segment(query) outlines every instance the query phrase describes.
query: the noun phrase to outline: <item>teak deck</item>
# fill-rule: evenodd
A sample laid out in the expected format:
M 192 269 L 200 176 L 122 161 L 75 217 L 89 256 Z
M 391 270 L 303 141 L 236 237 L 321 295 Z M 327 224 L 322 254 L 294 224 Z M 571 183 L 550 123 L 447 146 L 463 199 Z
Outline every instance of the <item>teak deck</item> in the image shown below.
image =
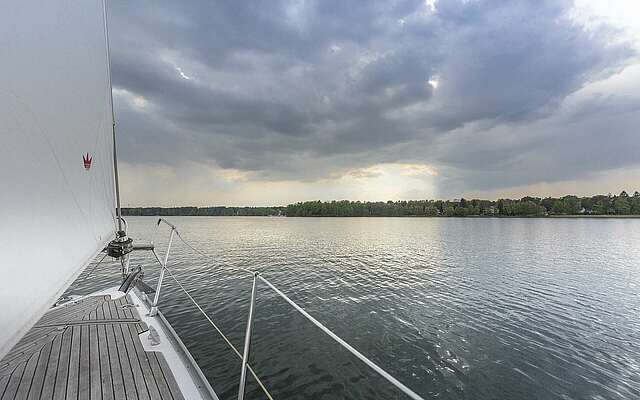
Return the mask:
M 0 362 L 0 399 L 177 399 L 184 398 L 164 356 L 158 352 L 146 352 L 138 335 L 148 330 L 147 325 L 141 321 L 137 310 L 132 305 L 129 295 L 112 301 L 109 295 L 88 297 L 70 304 L 52 308 L 38 322 Z

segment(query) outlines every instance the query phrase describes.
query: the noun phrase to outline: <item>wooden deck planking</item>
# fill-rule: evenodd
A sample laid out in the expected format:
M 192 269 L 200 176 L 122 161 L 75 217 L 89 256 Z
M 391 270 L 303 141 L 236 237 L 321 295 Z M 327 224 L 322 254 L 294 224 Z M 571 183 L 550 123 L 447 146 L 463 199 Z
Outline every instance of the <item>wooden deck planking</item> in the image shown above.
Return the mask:
M 124 381 L 115 339 L 113 328 L 111 325 L 103 325 L 107 339 L 106 343 L 107 343 L 112 381 L 114 395 L 116 399 L 125 398 L 125 394 Z M 107 304 L 105 312 L 105 318 L 111 315 Z
M 156 356 L 161 369 L 163 372 L 167 384 L 171 390 L 172 394 L 174 400 L 183 400 L 184 398 L 180 391 L 176 391 L 173 389 L 178 387 L 177 383 L 173 374 L 166 374 L 167 369 L 170 371 L 167 361 L 163 354 L 157 352 Z
M 145 396 L 146 388 L 143 381 L 141 383 L 141 374 L 139 371 L 139 366 L 134 354 L 132 354 L 122 330 L 122 325 L 114 325 L 114 329 L 119 342 L 119 349 L 125 354 L 127 362 L 127 370 L 125 376 L 125 381 L 129 380 L 133 384 L 129 386 L 134 387 L 136 397 L 141 400 L 147 400 L 147 396 Z
M 80 367 L 80 349 L 82 344 L 80 334 L 81 326 L 74 326 L 66 328 L 72 330 L 72 335 L 70 347 L 70 355 L 67 379 L 67 385 L 66 392 L 67 398 L 78 398 L 79 375 Z
M 149 329 L 140 319 L 136 308 L 132 306 L 128 296 L 112 301 L 109 296 L 97 296 L 84 299 L 76 303 L 54 308 L 41 319 L 0 363 L 0 399 L 84 399 L 88 400 L 103 399 L 112 400 L 124 398 L 145 400 L 162 399 L 172 400 L 184 398 L 169 366 L 161 353 L 146 352 L 138 335 Z
M 113 400 L 114 398 L 113 380 L 110 362 L 110 357 L 107 340 L 107 337 L 105 329 L 105 325 L 98 325 L 96 327 L 98 338 L 100 373 L 100 382 L 101 398 L 107 400 Z M 96 319 L 105 319 L 103 307 L 102 306 L 97 308 L 96 313 Z
M 51 353 L 48 361 L 42 388 L 41 393 L 41 397 L 44 399 L 49 399 L 53 397 L 56 379 L 56 375 L 59 363 L 60 358 L 59 357 L 62 344 L 62 335 L 58 335 L 52 343 Z
M 4 393 L 9 381 L 10 377 L 10 375 L 0 376 L 0 400 L 4 395 Z
M 58 334 L 58 328 L 49 328 L 48 330 L 44 330 L 42 335 L 32 335 L 33 341 L 30 343 L 26 343 L 21 340 L 7 356 L 0 363 L 0 375 L 2 375 L 6 369 L 13 370 L 17 364 L 25 361 L 35 351 L 51 341 L 52 338 Z
M 101 370 L 100 358 L 101 354 L 98 341 L 98 325 L 93 325 L 89 327 L 89 338 L 90 342 L 89 351 L 90 358 L 89 363 L 90 394 L 89 398 L 92 400 L 102 399 Z
M 39 351 L 31 355 L 26 364 L 24 372 L 16 393 L 15 397 L 20 398 L 27 398 L 33 379 L 35 371 L 38 361 L 40 355 L 40 351 Z
M 26 363 L 17 366 L 12 372 L 8 381 L 8 385 L 6 386 L 5 391 L 3 395 L 2 400 L 7 399 L 11 399 L 15 398 L 16 393 L 24 371 Z
M 89 330 L 92 325 L 84 325 L 79 327 L 81 344 L 80 349 L 80 364 L 79 371 L 78 394 L 79 400 L 90 400 L 90 359 L 91 353 L 90 344 Z M 98 354 L 96 351 L 94 354 Z
M 161 367 L 158 361 L 157 353 L 148 353 L 150 367 L 155 379 L 161 398 L 166 399 L 172 399 L 173 395 L 171 394 L 171 390 L 165 378 Z
M 150 400 L 150 396 L 147 383 L 144 378 L 144 374 L 141 367 L 139 358 L 134 346 L 132 338 L 127 325 L 120 324 L 121 333 L 123 336 L 126 348 L 132 368 L 132 374 L 133 374 L 139 399 L 144 400 Z
M 128 399 L 138 399 L 137 391 L 132 370 L 131 361 L 129 357 L 125 346 L 120 327 L 116 325 L 110 325 L 114 333 L 114 337 L 117 343 L 116 349 L 119 357 L 123 380 L 124 384 L 125 394 Z
M 39 399 L 41 395 L 46 372 L 54 342 L 50 342 L 41 350 L 31 386 L 28 396 L 28 400 L 35 399 Z
M 49 325 L 64 322 L 79 320 L 89 311 L 96 308 L 99 304 L 109 300 L 107 296 L 97 296 L 95 297 L 90 297 L 72 305 L 63 305 L 53 309 L 42 317 L 38 324 Z
M 149 354 L 145 352 L 140 341 L 139 340 L 135 340 L 138 334 L 134 326 L 129 325 L 123 328 L 129 331 L 132 343 L 137 356 L 142 373 L 146 376 L 153 376 L 154 380 L 147 381 L 147 390 L 151 399 L 157 399 L 162 398 L 158 387 L 157 378 L 151 368 L 149 361 Z
M 58 361 L 56 378 L 53 399 L 64 399 L 66 396 L 69 368 L 70 369 L 72 334 L 72 328 L 66 328 L 62 336 L 62 342 Z

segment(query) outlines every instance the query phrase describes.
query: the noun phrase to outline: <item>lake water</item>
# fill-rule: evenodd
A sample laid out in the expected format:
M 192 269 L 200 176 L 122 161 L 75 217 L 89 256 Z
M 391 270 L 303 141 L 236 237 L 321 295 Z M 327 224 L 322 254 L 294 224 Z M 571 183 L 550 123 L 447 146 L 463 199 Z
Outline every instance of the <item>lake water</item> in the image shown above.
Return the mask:
M 186 240 L 212 257 L 207 260 L 176 240 L 169 261 L 169 267 L 241 351 L 251 288 L 251 276 L 240 269 L 256 269 L 316 318 L 426 399 L 640 399 L 640 220 L 541 219 L 371 218 L 171 217 Z M 276 399 L 402 399 L 407 398 L 312 325 L 262 283 L 258 285 L 251 363 Z M 160 308 L 172 323 L 223 400 L 236 397 L 241 363 L 169 277 L 163 286 Z M 69 291 L 81 294 L 117 283 L 117 264 L 102 264 L 87 278 L 89 267 Z M 159 250 L 165 250 L 168 237 L 166 225 L 155 231 L 155 217 L 128 217 L 129 231 L 133 238 L 154 239 Z M 131 265 L 144 265 L 145 281 L 155 286 L 159 268 L 148 258 L 136 253 Z M 261 393 L 251 382 L 248 399 L 263 399 Z

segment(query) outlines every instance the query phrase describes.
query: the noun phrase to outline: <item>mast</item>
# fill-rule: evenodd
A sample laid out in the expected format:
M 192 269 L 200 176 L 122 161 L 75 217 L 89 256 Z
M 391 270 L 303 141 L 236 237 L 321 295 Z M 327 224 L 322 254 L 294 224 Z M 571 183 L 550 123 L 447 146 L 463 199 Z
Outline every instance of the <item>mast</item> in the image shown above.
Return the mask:
M 106 56 L 107 70 L 110 102 L 112 121 L 113 156 L 114 175 L 115 183 L 116 210 L 117 214 L 118 233 L 122 232 L 122 218 L 119 185 L 119 179 L 117 155 L 116 126 L 115 114 L 113 102 L 112 76 L 111 72 L 110 49 L 108 25 L 108 17 L 106 0 L 103 0 L 103 14 L 105 38 Z
M 107 254 L 116 259 L 121 259 L 123 267 L 123 276 L 128 270 L 129 264 L 127 254 L 133 250 L 133 240 L 127 236 L 126 229 L 126 223 L 124 229 L 121 209 L 119 185 L 119 179 L 117 153 L 116 126 L 115 113 L 113 103 L 113 96 L 110 53 L 110 48 L 108 32 L 108 15 L 106 1 L 108 0 L 103 0 L 103 12 L 104 30 L 106 54 L 106 62 L 109 91 L 109 96 L 112 120 L 113 165 L 117 221 L 117 226 L 116 237 L 106 246 Z

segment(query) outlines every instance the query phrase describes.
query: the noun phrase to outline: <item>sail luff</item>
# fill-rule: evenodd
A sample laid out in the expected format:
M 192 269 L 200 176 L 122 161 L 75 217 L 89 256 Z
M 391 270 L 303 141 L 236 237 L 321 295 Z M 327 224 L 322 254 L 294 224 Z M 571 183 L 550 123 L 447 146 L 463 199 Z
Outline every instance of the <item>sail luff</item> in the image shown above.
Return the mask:
M 122 216 L 120 200 L 118 163 L 117 154 L 116 123 L 113 96 L 112 75 L 111 70 L 110 47 L 108 21 L 108 13 L 106 0 L 103 0 L 103 12 L 104 30 L 106 54 L 106 62 L 108 81 L 109 97 L 110 101 L 113 150 L 114 181 L 117 219 L 117 230 L 122 232 Z

